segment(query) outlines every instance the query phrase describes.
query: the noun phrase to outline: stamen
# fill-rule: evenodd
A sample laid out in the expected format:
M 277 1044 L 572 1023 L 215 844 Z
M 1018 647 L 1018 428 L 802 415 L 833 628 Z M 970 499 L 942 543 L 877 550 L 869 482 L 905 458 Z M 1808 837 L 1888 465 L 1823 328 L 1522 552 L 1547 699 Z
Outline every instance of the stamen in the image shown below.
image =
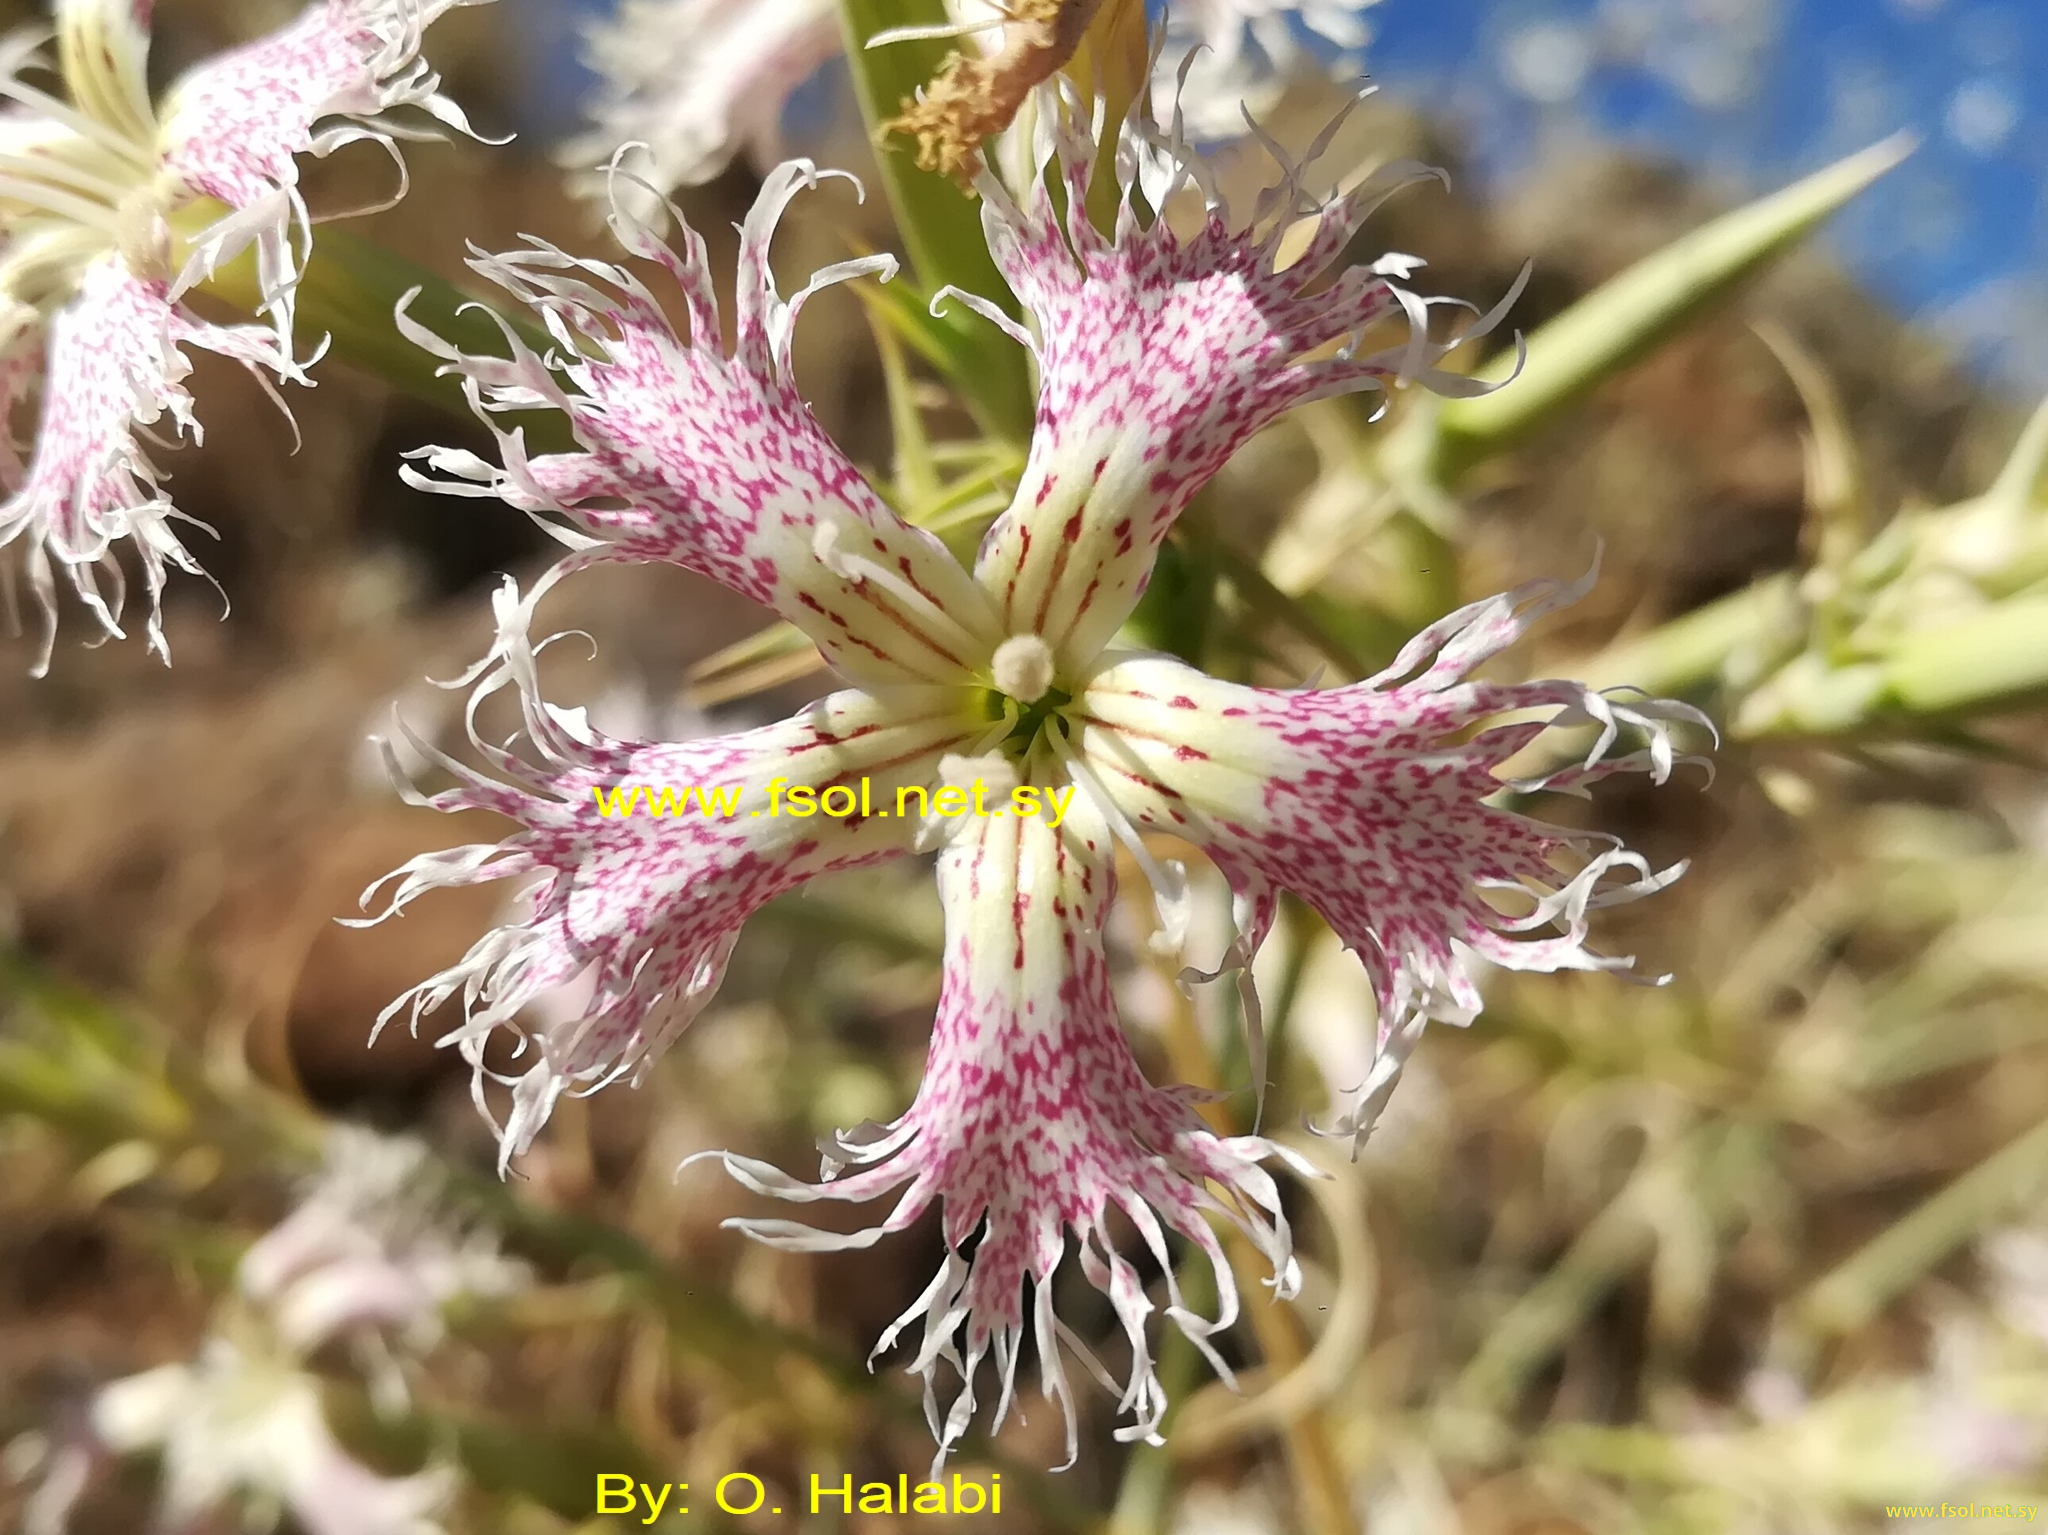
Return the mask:
M 24 83 L 10 75 L 0 76 L 0 96 L 9 97 L 60 123 L 79 135 L 113 151 L 139 168 L 153 171 L 156 159 L 153 147 L 139 145 L 57 98 Z
M 120 222 L 115 209 L 41 183 L 22 180 L 9 176 L 0 176 L 0 196 L 25 204 L 34 209 L 73 222 L 103 229 L 111 235 L 118 235 Z
M 1175 860 L 1156 861 L 1143 844 L 1140 834 L 1088 765 L 1065 738 L 1065 721 L 1058 721 L 1042 735 L 1071 779 L 1086 792 L 1116 837 L 1131 854 L 1150 884 L 1160 925 L 1149 941 L 1155 953 L 1176 954 L 1183 948 L 1191 924 L 1192 906 L 1183 866 Z
M 138 140 L 154 137 L 158 128 L 144 77 L 143 60 L 148 41 L 134 14 L 138 8 L 146 15 L 147 7 L 128 7 L 130 15 L 123 19 L 107 6 L 70 4 L 58 7 L 59 70 L 78 109 L 119 132 Z M 120 26 L 125 18 L 130 23 L 127 31 Z
M 57 156 L 23 155 L 0 153 L 0 171 L 10 172 L 27 178 L 102 196 L 110 204 L 117 202 L 127 191 L 127 184 L 115 182 Z
M 821 520 L 813 540 L 813 553 L 825 567 L 857 587 L 871 580 L 895 597 L 901 604 L 926 622 L 930 631 L 950 641 L 963 655 L 954 658 L 962 661 L 988 649 L 989 639 L 979 638 L 937 604 L 897 574 L 871 560 L 839 549 L 839 524 Z

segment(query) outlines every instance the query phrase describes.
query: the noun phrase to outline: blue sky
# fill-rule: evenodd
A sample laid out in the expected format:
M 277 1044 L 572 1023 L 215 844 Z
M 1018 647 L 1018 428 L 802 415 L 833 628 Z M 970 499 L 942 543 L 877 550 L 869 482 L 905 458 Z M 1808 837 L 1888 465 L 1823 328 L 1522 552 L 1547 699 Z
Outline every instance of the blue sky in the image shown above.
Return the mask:
M 2048 2 L 2021 0 L 1382 0 L 1369 64 L 1389 93 L 1438 106 L 1465 124 L 1485 174 L 1511 177 L 1549 135 L 1582 127 L 1692 162 L 1732 187 L 1767 190 L 1901 127 L 1924 140 L 1916 157 L 1837 221 L 1828 238 L 1864 280 L 1903 309 L 1950 333 L 1979 362 L 2030 390 L 2048 386 Z
M 1366 61 L 1386 92 L 1445 114 L 1462 127 L 1483 177 L 1510 178 L 1557 136 L 1593 132 L 1691 162 L 1733 192 L 1767 190 L 1902 127 L 1922 135 L 1921 152 L 1839 219 L 1827 237 L 1868 286 L 1950 336 L 1980 366 L 2032 392 L 2048 387 L 2048 0 L 1382 0 L 1369 14 L 1376 33 Z M 588 80 L 574 67 L 578 21 L 601 11 L 607 0 L 527 0 L 522 9 L 541 132 L 565 127 Z

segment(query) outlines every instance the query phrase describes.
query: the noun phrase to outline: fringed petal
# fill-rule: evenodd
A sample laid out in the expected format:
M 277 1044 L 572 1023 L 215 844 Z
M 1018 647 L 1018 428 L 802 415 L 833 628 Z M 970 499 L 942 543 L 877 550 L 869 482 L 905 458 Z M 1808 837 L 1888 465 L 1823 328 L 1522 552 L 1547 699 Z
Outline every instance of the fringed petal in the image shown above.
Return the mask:
M 992 174 L 979 178 L 990 248 L 1033 322 L 1041 379 L 1035 432 L 1018 494 L 985 543 L 977 571 L 1004 610 L 1010 632 L 1040 634 L 1071 669 L 1090 662 L 1135 606 L 1170 524 L 1241 443 L 1290 407 L 1326 396 L 1410 381 L 1448 390 L 1462 386 L 1431 366 L 1451 344 L 1429 340 L 1426 309 L 1444 301 L 1418 299 L 1392 281 L 1418 264 L 1402 257 L 1324 277 L 1368 212 L 1397 187 L 1438 174 L 1414 163 L 1391 166 L 1356 189 L 1317 203 L 1304 192 L 1298 167 L 1281 160 L 1282 180 L 1262 194 L 1248 224 L 1235 228 L 1202 162 L 1180 137 L 1178 121 L 1163 133 L 1140 106 L 1122 126 L 1117 165 L 1120 193 L 1115 238 L 1104 238 L 1086 217 L 1097 144 L 1077 101 L 1042 92 L 1040 172 L 1021 208 Z M 1201 228 L 1185 237 L 1152 213 L 1191 185 L 1206 203 Z M 1384 321 L 1389 341 L 1406 327 L 1405 344 L 1371 354 L 1359 347 Z M 1054 169 L 1063 185 L 1064 210 L 1047 180 Z M 1497 310 L 1460 339 L 1480 334 L 1500 318 Z M 1297 255 L 1302 218 L 1317 220 Z
M 460 133 L 473 132 L 459 107 L 442 94 L 440 77 L 419 55 L 424 28 L 453 6 L 480 0 L 315 0 L 296 20 L 268 36 L 209 60 L 181 78 L 164 105 L 162 172 L 193 194 L 215 198 L 236 210 L 195 242 L 180 288 L 200 280 L 255 243 L 262 292 L 284 338 L 291 333 L 291 293 L 310 243 L 310 216 L 300 194 L 295 155 L 328 153 L 346 143 L 371 139 L 396 155 L 395 139 L 433 136 L 396 111 L 405 107 Z
M 650 190 L 627 186 L 615 189 L 640 216 L 657 220 L 664 210 L 658 193 L 710 180 L 742 151 L 763 171 L 781 158 L 781 121 L 792 92 L 843 48 L 838 8 L 831 0 L 626 0 L 615 17 L 592 28 L 587 56 L 602 85 L 589 109 L 594 127 L 563 150 L 562 161 L 580 171 L 607 162 L 624 144 L 646 145 Z M 597 196 L 607 195 L 611 178 L 600 174 L 580 177 L 579 188 Z
M 114 548 L 125 540 L 141 568 L 148 604 L 146 627 L 151 648 L 168 659 L 160 621 L 160 596 L 169 568 L 205 574 L 172 527 L 181 517 L 161 490 L 161 475 L 146 452 L 144 430 L 168 416 L 175 434 L 198 442 L 202 433 L 183 381 L 189 370 L 185 346 L 208 349 L 283 380 L 306 384 L 304 373 L 266 328 L 204 323 L 170 301 L 165 283 L 138 278 L 112 258 L 88 268 L 75 299 L 50 320 L 40 421 L 30 462 L 19 487 L 0 508 L 0 547 L 18 544 L 32 594 L 44 616 L 44 636 L 36 672 L 47 670 L 56 624 L 56 575 L 62 573 L 108 634 L 119 638 L 125 579 Z
M 504 841 L 421 855 L 364 894 L 396 881 L 381 921 L 429 889 L 532 876 L 529 914 L 485 934 L 460 961 L 393 1002 L 378 1026 L 403 1013 L 413 1022 L 459 995 L 465 1018 L 439 1042 L 457 1045 L 475 1068 L 479 1107 L 489 1079 L 513 1086 L 511 1115 L 502 1132 L 502 1163 L 526 1148 L 564 1090 L 592 1090 L 656 1057 L 714 993 L 741 925 L 759 905 L 824 873 L 883 861 L 909 848 L 919 823 L 892 815 L 898 784 L 929 784 L 943 753 L 986 724 L 962 717 L 962 691 L 907 687 L 880 698 L 853 692 L 834 694 L 775 726 L 679 744 L 640 744 L 604 738 L 581 715 L 541 701 L 528 629 L 533 605 L 508 582 L 498 595 L 499 640 L 490 658 L 469 675 L 471 742 L 492 770 L 486 774 L 451 760 L 417 737 L 410 743 L 458 779 L 457 786 L 418 801 L 444 811 L 493 809 L 522 827 Z M 517 691 L 528 756 L 478 738 L 474 714 L 483 700 L 508 687 Z M 538 996 L 573 982 L 589 989 L 580 1016 L 540 1023 L 518 1016 Z M 805 810 L 793 790 L 844 787 L 857 798 L 865 785 L 868 799 L 850 814 L 832 814 L 844 800 Z M 508 1075 L 485 1063 L 490 1037 L 502 1028 L 519 1039 L 519 1066 Z
M 1683 864 L 1659 872 L 1611 836 L 1542 823 L 1492 803 L 1506 791 L 1578 791 L 1612 772 L 1645 771 L 1661 784 L 1677 765 L 1670 726 L 1687 720 L 1712 733 L 1706 718 L 1684 704 L 1598 693 L 1574 682 L 1483 683 L 1467 676 L 1546 613 L 1580 596 L 1592 576 L 1570 587 L 1543 581 L 1460 610 L 1421 633 L 1383 674 L 1351 687 L 1289 692 L 1247 688 L 1213 680 L 1169 658 L 1110 658 L 1077 701 L 1081 749 L 1107 789 L 1133 818 L 1200 844 L 1248 899 L 1240 945 L 1254 947 L 1272 918 L 1271 888 L 1289 888 L 1310 902 L 1367 965 L 1380 1005 L 1375 1071 L 1342 1128 L 1362 1141 L 1426 1021 L 1470 1022 L 1483 1005 L 1467 957 L 1521 970 L 1625 970 L 1633 959 L 1601 955 L 1587 945 L 1590 910 L 1650 895 L 1682 874 Z M 1503 782 L 1496 770 L 1548 729 L 1592 723 L 1601 730 L 1582 762 L 1536 782 Z M 1504 715 L 1532 709 L 1549 717 L 1482 727 Z M 1625 729 L 1642 744 L 1625 755 L 1609 755 Z
M 897 519 L 820 427 L 796 389 L 790 366 L 791 333 L 803 302 L 826 284 L 894 270 L 891 257 L 862 258 L 823 269 L 791 301 L 779 298 L 768 262 L 769 238 L 791 199 L 826 174 L 797 160 L 770 174 L 742 232 L 734 351 L 726 355 L 703 241 L 684 224 L 679 250 L 663 243 L 615 202 L 612 228 L 628 252 L 663 266 L 683 289 L 691 336 L 680 339 L 639 277 L 612 263 L 577 258 L 544 244 L 471 262 L 476 270 L 540 313 L 559 346 L 544 357 L 508 332 L 510 358 L 462 353 L 401 315 L 401 328 L 465 379 L 480 415 L 551 407 L 566 414 L 583 451 L 528 458 L 519 432 L 498 430 L 502 469 L 463 452 L 433 448 L 419 455 L 436 475 L 408 474 L 414 483 L 453 494 L 494 495 L 523 510 L 562 517 L 585 535 L 563 569 L 603 560 L 659 560 L 684 565 L 772 608 L 806 632 L 846 674 L 868 682 L 955 681 L 986 665 L 1001 637 L 985 595 L 936 538 Z
M 997 1376 L 996 1424 L 1007 1411 L 1027 1330 L 1035 1341 L 1044 1393 L 1065 1413 L 1069 1463 L 1078 1445 L 1072 1398 L 1058 1346 L 1062 1339 L 1120 1396 L 1121 1438 L 1154 1441 L 1166 1406 L 1145 1324 L 1155 1305 L 1137 1266 L 1110 1242 L 1112 1206 L 1134 1223 L 1163 1279 L 1167 1315 L 1223 1370 L 1208 1337 L 1235 1320 L 1236 1286 L 1208 1216 L 1223 1216 L 1245 1232 L 1272 1263 L 1281 1294 L 1293 1294 L 1299 1278 L 1278 1188 L 1260 1160 L 1299 1161 L 1261 1138 L 1219 1138 L 1194 1114 L 1185 1091 L 1159 1090 L 1145 1082 L 1118 1023 L 1101 930 L 1114 890 L 1112 835 L 1085 795 L 1074 794 L 1063 826 L 1002 813 L 959 821 L 938 865 L 948 929 L 946 973 L 925 1076 L 909 1112 L 892 1124 L 843 1135 L 828 1144 L 822 1183 L 808 1186 L 753 1160 L 725 1155 L 726 1168 L 750 1188 L 785 1199 L 866 1201 L 909 1184 L 880 1227 L 844 1238 L 785 1221 L 733 1221 L 761 1239 L 801 1249 L 860 1246 L 907 1227 L 938 1199 L 948 1255 L 936 1280 L 882 1337 L 874 1352 L 887 1351 L 906 1327 L 922 1322 L 911 1370 L 922 1377 L 941 1464 L 974 1419 L 980 1366 L 991 1360 Z M 1086 1278 L 1109 1298 L 1132 1350 L 1128 1375 L 1118 1386 L 1052 1312 L 1052 1283 L 1071 1235 Z M 1169 1228 L 1209 1258 L 1221 1295 L 1218 1317 L 1205 1319 L 1183 1306 L 1165 1245 Z M 941 1367 L 960 1383 L 942 1402 Z M 1025 1280 L 1035 1292 L 1027 1318 Z

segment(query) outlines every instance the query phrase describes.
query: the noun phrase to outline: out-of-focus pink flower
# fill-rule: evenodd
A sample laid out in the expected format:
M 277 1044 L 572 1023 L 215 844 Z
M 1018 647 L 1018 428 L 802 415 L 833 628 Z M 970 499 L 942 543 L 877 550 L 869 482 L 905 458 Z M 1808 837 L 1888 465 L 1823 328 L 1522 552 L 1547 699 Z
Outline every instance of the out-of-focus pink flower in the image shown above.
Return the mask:
M 590 35 L 589 62 L 604 83 L 589 109 L 593 127 L 563 149 L 565 163 L 581 168 L 604 164 L 623 143 L 643 143 L 649 151 L 648 179 L 662 190 L 708 181 L 742 152 L 758 167 L 772 166 L 782 153 L 782 120 L 791 94 L 843 47 L 839 11 L 835 0 L 628 0 Z M 608 178 L 597 176 L 586 183 L 605 194 Z M 659 201 L 648 197 L 640 210 L 652 214 Z
M 319 1379 L 289 1362 L 217 1337 L 209 1339 L 195 1363 L 163 1366 L 103 1387 L 93 1405 L 93 1427 L 101 1442 L 116 1455 L 155 1451 L 161 1455 L 160 1515 L 164 1528 L 177 1529 L 230 1502 L 239 1505 L 253 1528 L 265 1528 L 286 1511 L 310 1535 L 440 1535 L 435 1515 L 453 1493 L 453 1475 L 439 1468 L 404 1477 L 385 1477 L 356 1461 L 334 1437 L 321 1410 Z
M 370 1368 L 372 1405 L 404 1402 L 404 1364 L 441 1340 L 444 1308 L 459 1298 L 501 1296 L 526 1283 L 525 1267 L 500 1255 L 494 1235 L 465 1225 L 449 1207 L 439 1176 L 419 1144 L 339 1125 L 329 1132 L 325 1167 L 290 1214 L 249 1248 L 239 1268 L 239 1293 L 225 1302 L 196 1358 L 113 1381 L 96 1392 L 81 1428 L 53 1449 L 45 1482 L 32 1505 L 37 1535 L 61 1535 L 70 1509 L 94 1472 L 118 1457 L 153 1451 L 160 1457 L 159 1517 L 162 1528 L 187 1529 L 205 1515 L 234 1506 L 249 1529 L 266 1527 L 286 1512 L 310 1535 L 439 1535 L 435 1514 L 455 1489 L 452 1470 L 436 1467 L 411 1476 L 387 1477 L 356 1461 L 331 1432 L 321 1407 L 321 1382 L 305 1362 L 330 1342 L 347 1342 Z
M 376 1332 L 414 1349 L 429 1347 L 441 1337 L 443 1308 L 457 1297 L 488 1297 L 509 1293 L 526 1283 L 526 1268 L 500 1254 L 493 1235 L 464 1229 L 452 1218 L 418 1143 L 382 1137 L 343 1126 L 330 1131 L 326 1169 L 292 1213 L 248 1249 L 238 1270 L 242 1291 L 269 1311 L 281 1340 L 292 1349 L 309 1352 L 331 1338 Z
M 10 415 L 40 392 L 39 422 L 28 458 L 0 453 L 0 548 L 14 547 L 45 624 L 37 671 L 47 668 L 56 626 L 58 577 L 71 586 L 107 634 L 120 637 L 125 579 L 117 550 L 125 543 L 143 575 L 151 647 L 164 654 L 159 595 L 170 568 L 201 575 L 149 452 L 147 429 L 163 424 L 196 442 L 201 430 L 185 383 L 190 347 L 213 351 L 282 382 L 308 382 L 292 350 L 292 291 L 310 244 L 310 217 L 299 192 L 295 157 L 366 139 L 386 145 L 420 132 L 391 113 L 409 107 L 460 130 L 468 127 L 417 53 L 423 26 L 458 0 L 318 0 L 280 32 L 195 67 L 156 106 L 146 90 L 148 0 L 57 0 L 58 69 L 68 101 L 33 83 L 47 68 L 32 36 L 0 44 L 0 89 L 14 104 L 0 120 L 0 405 Z M 253 244 L 269 326 L 226 326 L 202 319 L 181 302 L 185 291 Z M 176 258 L 168 216 L 199 198 L 215 198 L 230 210 Z

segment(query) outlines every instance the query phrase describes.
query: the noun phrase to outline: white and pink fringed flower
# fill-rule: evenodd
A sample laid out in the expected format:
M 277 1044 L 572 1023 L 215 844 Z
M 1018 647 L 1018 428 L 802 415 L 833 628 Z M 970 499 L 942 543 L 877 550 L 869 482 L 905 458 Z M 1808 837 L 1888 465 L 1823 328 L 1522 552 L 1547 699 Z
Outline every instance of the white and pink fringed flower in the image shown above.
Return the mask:
M 159 599 L 169 568 L 204 574 L 175 527 L 180 520 L 149 452 L 150 429 L 167 418 L 176 435 L 198 440 L 201 430 L 186 383 L 190 347 L 215 352 L 280 381 L 309 383 L 292 349 L 292 292 L 310 245 L 311 220 L 299 190 L 295 157 L 366 139 L 385 145 L 423 131 L 392 112 L 404 107 L 465 132 L 467 125 L 418 54 L 422 28 L 457 0 L 317 0 L 290 26 L 196 67 L 174 85 L 159 108 L 145 88 L 150 0 L 56 0 L 57 64 L 68 102 L 31 83 L 48 69 L 35 35 L 0 42 L 0 91 L 14 104 L 0 115 L 0 412 L 8 423 L 39 394 L 39 423 L 25 464 L 12 450 L 0 456 L 0 550 L 14 545 L 45 624 L 37 671 L 47 668 L 54 639 L 60 571 L 109 636 L 120 637 L 125 579 L 117 549 L 127 543 L 147 590 L 149 644 L 165 655 Z M 253 245 L 269 325 L 218 325 L 183 304 L 187 290 Z M 225 207 L 177 253 L 171 218 L 207 198 Z
M 550 407 L 568 416 L 579 450 L 530 457 L 517 430 L 498 430 L 501 465 L 456 450 L 427 449 L 419 482 L 540 513 L 572 550 L 530 593 L 500 592 L 496 648 L 463 683 L 518 695 L 526 747 L 475 741 L 486 768 L 439 759 L 458 782 L 425 802 L 446 811 L 492 808 L 519 824 L 507 840 L 422 856 L 401 870 L 387 916 L 429 888 L 529 878 L 532 915 L 496 930 L 386 1013 L 419 1018 L 459 996 L 465 1019 L 448 1034 L 488 1084 L 512 1087 L 504 1155 L 526 1147 L 563 1091 L 589 1091 L 643 1066 L 707 1003 L 746 916 L 817 875 L 898 857 L 936 843 L 947 934 L 942 994 L 923 1085 L 902 1119 L 839 1137 L 815 1186 L 735 1155 L 724 1165 L 751 1188 L 789 1200 L 901 1198 L 878 1227 L 847 1237 L 776 1220 L 739 1223 L 762 1239 L 806 1248 L 865 1246 L 938 1206 L 949 1254 L 938 1277 L 882 1341 L 922 1320 L 915 1360 L 942 1457 L 974 1415 L 979 1366 L 995 1363 L 1002 1416 L 1028 1332 L 1048 1395 L 1071 1407 L 1060 1343 L 1108 1378 L 1052 1314 L 1052 1279 L 1071 1243 L 1129 1334 L 1123 1437 L 1153 1437 L 1165 1406 L 1147 1342 L 1148 1284 L 1111 1241 L 1112 1210 L 1128 1217 L 1165 1272 L 1165 1313 L 1204 1349 L 1237 1305 L 1210 1217 L 1232 1221 L 1269 1257 L 1281 1293 L 1298 1279 L 1266 1139 L 1213 1134 L 1182 1092 L 1148 1084 L 1119 1025 L 1103 934 L 1120 852 L 1154 887 L 1169 945 L 1185 933 L 1180 872 L 1145 846 L 1154 831 L 1204 849 L 1236 887 L 1241 931 L 1222 963 L 1246 966 L 1284 888 L 1299 892 L 1364 957 L 1380 998 L 1379 1065 L 1349 1129 L 1362 1136 L 1426 1018 L 1468 1019 L 1480 1006 L 1465 956 L 1523 968 L 1620 968 L 1586 947 L 1588 909 L 1650 892 L 1668 879 L 1602 836 L 1549 826 L 1496 807 L 1500 766 L 1547 723 L 1486 724 L 1527 710 L 1605 726 L 1588 759 L 1546 781 L 1571 791 L 1615 770 L 1671 771 L 1673 705 L 1620 701 L 1569 683 L 1490 684 L 1468 675 L 1575 591 L 1544 582 L 1457 612 L 1420 635 L 1382 676 L 1324 692 L 1251 689 L 1116 644 L 1177 515 L 1249 436 L 1300 402 L 1411 381 L 1447 392 L 1474 386 L 1443 371 L 1405 257 L 1329 272 L 1378 198 L 1427 171 L 1405 166 L 1321 203 L 1305 201 L 1296 166 L 1237 226 L 1180 136 L 1140 113 L 1122 126 L 1123 198 L 1113 237 L 1058 211 L 1043 175 L 1021 204 L 988 175 L 980 183 L 990 248 L 1030 321 L 955 293 L 1032 351 L 1040 377 L 1036 430 L 1015 497 L 968 571 L 934 537 L 897 519 L 824 434 L 795 390 L 787 348 L 799 304 L 824 284 L 893 268 L 876 256 L 829 267 L 785 303 L 768 268 L 769 235 L 788 202 L 821 175 L 802 161 L 774 171 L 742 233 L 734 334 L 728 351 L 701 240 L 685 226 L 674 250 L 615 210 L 619 241 L 679 283 L 690 333 L 678 336 L 634 271 L 535 244 L 474 267 L 537 311 L 559 345 L 541 356 L 508 332 L 509 358 L 465 354 L 412 327 L 470 386 L 483 416 Z M 618 560 L 677 563 L 758 600 L 807 633 L 851 685 L 775 726 L 672 745 L 613 740 L 540 698 L 530 629 L 539 596 L 570 571 Z M 1080 211 L 1097 153 L 1079 102 L 1044 95 L 1038 156 Z M 896 789 L 975 783 L 997 807 L 1022 785 L 1061 809 L 933 821 L 897 814 Z M 592 789 L 739 786 L 737 814 L 605 815 Z M 1212 1258 L 1223 1300 L 1214 1320 L 1183 1307 L 1165 1254 L 1169 1231 Z M 865 778 L 874 813 L 802 818 L 768 813 L 771 791 L 848 789 Z M 591 999 L 579 1017 L 539 1020 L 521 1010 L 575 979 Z M 1148 216 L 1191 186 L 1203 196 L 1191 231 Z M 484 1050 L 500 1029 L 518 1041 L 512 1064 Z M 941 1366 L 962 1382 L 942 1404 Z M 1646 744 L 1610 757 L 1624 731 Z
M 275 1529 L 286 1512 L 307 1535 L 445 1535 L 437 1515 L 453 1498 L 459 1481 L 451 1469 L 437 1466 L 407 1476 L 388 1476 L 359 1461 L 330 1429 L 321 1401 L 322 1380 L 291 1359 L 220 1336 L 210 1336 L 192 1362 L 164 1365 L 102 1387 L 91 1407 L 91 1427 L 102 1453 L 120 1457 L 154 1452 L 161 1466 L 156 1530 Z

